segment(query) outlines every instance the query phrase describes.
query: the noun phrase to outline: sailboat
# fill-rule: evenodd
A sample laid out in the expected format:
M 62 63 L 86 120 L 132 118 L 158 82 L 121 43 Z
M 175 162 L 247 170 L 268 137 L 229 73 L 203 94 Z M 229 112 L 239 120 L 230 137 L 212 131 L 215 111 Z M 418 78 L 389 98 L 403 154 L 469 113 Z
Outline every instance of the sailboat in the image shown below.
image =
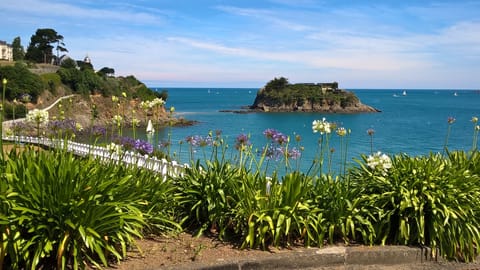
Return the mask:
M 458 93 L 456 92 L 454 92 L 454 96 L 458 96 Z
M 155 132 L 154 129 L 151 119 L 150 121 L 149 119 L 146 130 L 147 134 L 153 134 Z
M 404 96 L 408 95 L 406 94 L 408 93 L 404 90 L 402 94 Z

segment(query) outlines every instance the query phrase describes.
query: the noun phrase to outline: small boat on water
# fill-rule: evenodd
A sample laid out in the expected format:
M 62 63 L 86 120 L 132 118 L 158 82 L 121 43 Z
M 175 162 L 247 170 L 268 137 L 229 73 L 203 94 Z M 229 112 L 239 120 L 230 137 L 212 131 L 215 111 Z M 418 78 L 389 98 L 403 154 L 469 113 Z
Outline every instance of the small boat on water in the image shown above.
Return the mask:
M 458 96 L 458 94 L 455 90 L 454 95 L 454 96 Z
M 402 94 L 404 96 L 408 95 L 406 94 L 408 93 L 404 90 Z

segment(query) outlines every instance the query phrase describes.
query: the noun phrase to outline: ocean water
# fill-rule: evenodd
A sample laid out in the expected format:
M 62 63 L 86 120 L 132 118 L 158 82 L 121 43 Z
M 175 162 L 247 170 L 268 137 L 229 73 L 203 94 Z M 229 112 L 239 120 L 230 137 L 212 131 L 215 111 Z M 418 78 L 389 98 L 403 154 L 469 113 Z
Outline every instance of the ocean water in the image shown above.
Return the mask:
M 295 146 L 294 137 L 299 134 L 302 138 L 299 144 L 304 147 L 301 160 L 301 170 L 307 170 L 318 151 L 319 133 L 312 133 L 312 121 L 324 118 L 328 121 L 351 130 L 351 134 L 349 138 L 347 162 L 360 158 L 361 154 L 369 154 L 371 150 L 371 138 L 367 133 L 367 129 L 373 129 L 373 152 L 380 151 L 391 155 L 401 153 L 412 155 L 427 155 L 432 152 L 441 152 L 445 144 L 448 127 L 447 118 L 452 117 L 456 119 L 451 128 L 448 144 L 449 150 L 468 150 L 472 148 L 473 132 L 473 124 L 471 120 L 473 116 L 480 117 L 480 92 L 469 90 L 408 90 L 404 96 L 401 90 L 359 89 L 348 89 L 355 93 L 363 103 L 382 110 L 378 113 L 343 114 L 309 113 L 254 113 L 242 114 L 219 111 L 224 110 L 238 110 L 253 103 L 258 89 L 232 88 L 154 88 L 155 90 L 168 90 L 167 108 L 174 106 L 176 116 L 199 122 L 195 126 L 167 128 L 158 131 L 155 140 L 170 140 L 172 144 L 171 152 L 175 152 L 180 162 L 188 162 L 185 143 L 181 148 L 179 142 L 192 135 L 206 135 L 211 131 L 221 130 L 224 137 L 232 150 L 235 143 L 235 138 L 242 133 L 250 135 L 254 147 L 261 149 L 267 142 L 262 133 L 266 128 L 272 128 L 292 137 L 291 146 Z M 337 165 L 341 163 L 339 137 L 333 133 L 329 146 L 334 150 L 332 160 Z

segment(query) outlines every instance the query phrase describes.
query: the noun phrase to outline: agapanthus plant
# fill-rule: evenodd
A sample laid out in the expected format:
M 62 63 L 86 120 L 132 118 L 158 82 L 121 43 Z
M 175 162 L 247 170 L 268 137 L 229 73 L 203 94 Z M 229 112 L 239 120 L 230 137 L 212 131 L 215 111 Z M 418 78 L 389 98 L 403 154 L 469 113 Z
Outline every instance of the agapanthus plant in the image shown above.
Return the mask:
M 40 127 L 45 125 L 48 123 L 49 119 L 49 115 L 48 111 L 44 110 L 35 109 L 30 111 L 29 111 L 26 116 L 26 120 L 31 123 L 35 124 L 37 129 L 37 137 L 40 137 Z
M 368 156 L 366 162 L 367 160 L 367 166 L 373 170 L 375 172 L 380 172 L 383 176 L 387 175 L 388 170 L 392 167 L 392 162 L 389 156 L 385 154 L 380 152 L 377 152 L 373 154 Z

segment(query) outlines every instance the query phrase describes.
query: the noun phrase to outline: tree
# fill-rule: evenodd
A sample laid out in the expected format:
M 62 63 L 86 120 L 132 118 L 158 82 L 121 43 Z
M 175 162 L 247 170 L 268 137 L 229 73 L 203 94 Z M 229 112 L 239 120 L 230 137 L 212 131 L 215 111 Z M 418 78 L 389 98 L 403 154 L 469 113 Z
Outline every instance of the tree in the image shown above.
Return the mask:
M 19 61 L 23 60 L 25 56 L 25 52 L 23 46 L 21 45 L 21 41 L 20 37 L 16 37 L 13 41 L 12 43 L 13 59 L 15 61 Z
M 284 89 L 289 84 L 288 79 L 284 78 L 285 77 L 281 77 L 279 78 L 275 78 L 266 84 L 265 89 L 267 92 L 272 91 L 279 91 Z
M 38 63 L 50 63 L 54 59 L 56 63 L 59 58 L 59 52 L 68 52 L 63 41 L 64 37 L 60 35 L 53 29 L 46 28 L 44 29 L 37 29 L 35 35 L 32 35 L 31 40 L 26 52 L 25 59 Z M 57 52 L 56 56 L 53 55 L 53 49 L 56 48 Z
M 97 74 L 98 74 L 103 77 L 108 76 L 113 76 L 115 72 L 113 68 L 105 67 L 104 67 L 98 71 Z
M 67 57 L 60 63 L 60 65 L 61 67 L 66 68 L 76 68 L 77 66 L 77 65 L 76 61 L 71 58 Z
M 15 66 L 8 66 L 0 67 L 0 78 L 8 78 L 8 84 L 6 89 L 5 96 L 7 100 L 12 100 L 15 98 L 20 98 L 21 95 L 28 94 L 34 102 L 40 94 L 45 88 L 45 86 L 41 78 L 37 75 L 29 71 L 26 65 L 20 62 L 16 62 Z

